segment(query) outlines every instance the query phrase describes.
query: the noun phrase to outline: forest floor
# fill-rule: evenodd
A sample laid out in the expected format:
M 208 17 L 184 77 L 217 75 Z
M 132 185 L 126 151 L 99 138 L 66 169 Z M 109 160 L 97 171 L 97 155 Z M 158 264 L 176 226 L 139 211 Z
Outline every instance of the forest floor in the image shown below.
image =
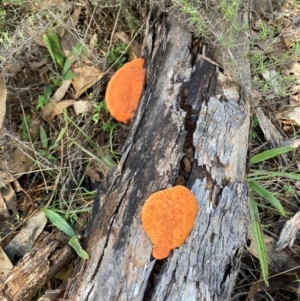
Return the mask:
M 97 189 L 103 180 L 118 166 L 121 155 L 120 150 L 130 128 L 130 123 L 124 124 L 113 119 L 105 106 L 105 96 L 107 84 L 114 73 L 127 62 L 140 57 L 147 19 L 148 3 L 143 1 L 101 0 L 55 1 L 3 0 L 0 6 L 0 66 L 2 73 L 0 80 L 0 252 L 0 282 L 4 281 L 12 269 L 32 248 L 37 246 L 50 233 L 67 228 L 66 235 L 74 230 L 77 235 L 83 236 L 89 219 Z M 277 7 L 267 1 L 260 9 L 254 7 L 249 14 L 249 51 L 244 54 L 251 62 L 252 87 L 258 101 L 253 109 L 250 137 L 249 162 L 250 208 L 253 214 L 248 241 L 232 300 L 298 300 L 300 289 L 299 278 L 300 242 L 297 238 L 298 209 L 300 205 L 300 162 L 298 153 L 300 117 L 300 1 L 289 0 Z M 217 44 L 225 49 L 230 48 L 225 32 L 216 36 L 206 31 L 202 8 L 191 1 L 177 0 L 169 7 L 166 13 L 172 13 L 193 31 L 195 40 L 201 39 L 210 45 Z M 36 300 L 60 287 L 72 268 L 72 262 L 41 288 L 31 300 Z M 291 219 L 292 232 L 286 240 L 292 244 L 277 252 L 277 243 L 284 224 Z M 226 0 L 226 11 L 223 4 L 217 8 L 228 19 L 244 1 Z M 46 215 L 34 220 L 30 227 L 30 221 L 42 207 Z M 85 258 L 85 253 L 77 244 L 74 248 L 78 255 Z M 254 156 L 262 153 L 260 159 Z M 268 278 L 268 287 L 264 281 Z

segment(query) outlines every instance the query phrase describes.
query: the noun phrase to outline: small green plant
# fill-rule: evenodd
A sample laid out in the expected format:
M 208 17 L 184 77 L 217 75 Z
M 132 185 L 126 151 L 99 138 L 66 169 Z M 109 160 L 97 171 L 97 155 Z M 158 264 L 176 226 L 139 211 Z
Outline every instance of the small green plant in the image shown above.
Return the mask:
M 230 21 L 236 18 L 238 10 L 239 10 L 243 1 L 239 0 L 222 0 L 220 1 L 219 2 L 219 8 L 222 14 L 226 20 Z
M 68 243 L 76 252 L 78 256 L 86 260 L 89 259 L 89 255 L 86 251 L 82 249 L 79 239 L 81 237 L 77 235 L 72 228 L 65 219 L 53 210 L 48 208 L 42 207 L 40 211 L 44 212 L 47 217 L 52 223 L 55 226 L 60 230 L 70 237 Z
M 107 56 L 107 62 L 109 66 L 115 64 L 116 68 L 117 69 L 121 68 L 123 65 L 127 60 L 126 52 L 127 46 L 125 43 L 121 42 L 118 43 L 118 44 L 111 48 Z
M 283 189 L 284 187 L 285 194 L 291 196 L 295 196 L 295 190 L 293 186 L 292 185 L 284 184 Z
M 250 216 L 253 233 L 255 242 L 257 247 L 258 255 L 262 272 L 263 277 L 266 284 L 268 285 L 268 262 L 266 248 L 265 243 L 263 237 L 263 233 L 261 224 L 259 216 L 258 206 L 255 200 L 255 196 L 260 196 L 273 206 L 280 215 L 286 215 L 285 211 L 281 203 L 273 192 L 270 191 L 263 187 L 258 181 L 260 181 L 272 178 L 286 178 L 299 181 L 300 179 L 300 174 L 293 173 L 289 172 L 276 172 L 265 170 L 251 168 L 250 173 L 247 178 L 250 189 L 250 198 L 249 202 Z M 294 150 L 294 148 L 290 147 L 281 147 L 279 148 L 273 149 L 262 152 L 252 157 L 250 161 L 251 166 L 254 164 L 264 161 Z
M 55 65 L 56 69 L 57 70 L 58 70 L 58 66 L 63 68 L 66 58 L 61 47 L 59 39 L 57 34 L 55 30 L 51 29 L 47 31 L 49 32 L 43 34 L 42 37 L 44 43 Z
M 256 134 L 256 130 L 259 125 L 259 122 L 257 117 L 255 115 L 252 119 L 251 128 L 250 137 L 251 141 L 255 139 L 257 135 Z
M 5 23 L 6 15 L 6 11 L 0 7 L 0 30 Z
M 28 116 L 26 116 L 22 118 L 22 121 L 20 126 L 19 124 L 20 136 L 24 141 L 30 141 L 30 134 L 29 129 L 31 121 L 31 118 Z
M 43 34 L 43 40 L 55 66 L 56 70 L 61 69 L 62 77 L 55 75 L 50 75 L 51 85 L 47 86 L 44 90 L 44 94 L 38 96 L 38 101 L 36 106 L 36 110 L 41 109 L 48 103 L 52 94 L 53 90 L 61 85 L 63 80 L 70 80 L 74 78 L 74 74 L 71 69 L 72 65 L 75 61 L 79 60 L 80 56 L 83 52 L 81 43 L 79 43 L 75 46 L 68 57 L 66 57 L 61 47 L 59 39 L 54 29 L 50 29 L 48 32 Z
M 93 106 L 94 107 L 92 115 L 92 119 L 94 123 L 98 123 L 102 112 L 104 112 L 104 114 L 108 114 L 108 110 L 104 101 L 99 101 L 101 102 L 94 103 Z
M 98 123 L 101 119 L 102 129 L 104 132 L 109 133 L 109 139 L 110 151 L 114 158 L 115 157 L 116 158 L 120 155 L 114 151 L 113 148 L 113 136 L 116 128 L 119 125 L 113 122 L 109 119 L 105 121 L 101 117 L 104 113 L 105 115 L 109 114 L 108 110 L 104 101 L 100 101 L 100 102 L 94 104 L 94 111 L 92 116 L 92 120 L 96 123 Z
M 73 48 L 68 57 L 66 57 L 63 51 L 61 46 L 60 41 L 56 32 L 55 29 L 50 29 L 42 35 L 43 41 L 50 55 L 55 66 L 56 70 L 62 69 L 62 78 L 65 80 L 70 80 L 74 78 L 74 74 L 71 69 L 72 65 L 79 59 L 83 52 L 83 47 L 81 43 L 77 43 L 77 45 Z
M 41 156 L 46 159 L 53 162 L 57 160 L 56 159 L 51 153 L 58 145 L 57 141 L 56 143 L 55 143 L 51 146 L 49 146 L 49 140 L 47 136 L 46 132 L 43 126 L 40 126 L 40 138 L 42 146 L 38 151 Z
M 273 39 L 275 35 L 275 30 L 273 26 L 269 26 L 268 24 L 262 23 L 260 28 L 259 35 L 259 40 L 261 41 L 265 41 L 271 39 Z
M 52 94 L 53 90 L 53 86 L 51 85 L 47 86 L 46 86 L 44 90 L 44 94 L 42 95 L 38 95 L 38 101 L 36 106 L 36 110 L 41 109 L 48 103 Z

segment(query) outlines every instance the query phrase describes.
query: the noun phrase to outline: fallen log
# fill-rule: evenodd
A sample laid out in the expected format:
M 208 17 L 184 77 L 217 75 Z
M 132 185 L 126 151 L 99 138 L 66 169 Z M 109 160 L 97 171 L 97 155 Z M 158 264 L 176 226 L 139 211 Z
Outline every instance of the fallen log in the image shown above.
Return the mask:
M 89 261 L 78 260 L 65 296 L 65 300 L 89 301 L 109 300 L 229 300 L 239 268 L 240 260 L 245 242 L 248 223 L 248 191 L 246 183 L 246 165 L 249 125 L 249 86 L 245 87 L 248 77 L 238 77 L 227 69 L 225 75 L 212 63 L 216 54 L 212 49 L 209 54 L 202 54 L 202 42 L 195 40 L 192 45 L 192 36 L 188 29 L 157 8 L 153 8 L 148 20 L 145 38 L 144 53 L 147 74 L 145 88 L 128 137 L 124 147 L 124 152 L 119 169 L 112 178 L 101 186 L 95 201 L 87 242 L 87 250 L 91 257 Z M 151 256 L 152 244 L 141 227 L 141 210 L 144 203 L 151 194 L 175 184 L 184 184 L 192 191 L 198 200 L 199 210 L 194 228 L 185 243 L 177 249 L 173 250 L 166 260 L 157 263 Z
M 47 237 L 35 248 L 29 253 L 25 255 L 13 269 L 5 281 L 0 283 L 0 301 L 24 301 L 31 300 L 37 293 L 40 288 L 50 279 L 57 274 L 57 272 L 71 260 L 74 258 L 74 254 L 69 246 L 65 235 L 57 235 L 57 233 L 52 233 Z

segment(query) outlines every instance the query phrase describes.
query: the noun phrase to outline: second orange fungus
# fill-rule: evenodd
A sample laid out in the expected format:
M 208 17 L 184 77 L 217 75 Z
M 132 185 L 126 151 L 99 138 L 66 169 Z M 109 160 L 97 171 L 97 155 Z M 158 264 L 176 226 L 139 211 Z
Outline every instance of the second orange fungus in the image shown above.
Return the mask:
M 161 259 L 168 257 L 170 251 L 182 245 L 192 229 L 194 224 L 198 209 L 197 200 L 190 190 L 183 186 L 175 186 L 152 194 L 146 201 L 142 209 L 142 221 L 144 230 L 154 245 L 152 253 L 154 258 Z
M 111 114 L 116 120 L 126 123 L 133 117 L 134 113 L 137 108 L 139 101 L 143 88 L 145 76 L 144 59 L 139 58 L 132 61 L 123 65 L 113 76 L 110 81 L 107 87 L 106 94 L 105 98 L 107 107 Z

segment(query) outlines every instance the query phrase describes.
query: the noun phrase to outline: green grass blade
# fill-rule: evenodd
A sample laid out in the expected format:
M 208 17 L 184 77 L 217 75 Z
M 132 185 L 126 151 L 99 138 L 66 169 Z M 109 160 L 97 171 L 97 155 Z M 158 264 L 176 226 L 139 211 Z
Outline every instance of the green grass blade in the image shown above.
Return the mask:
M 256 203 L 253 197 L 250 192 L 250 195 L 249 206 L 251 223 L 254 239 L 257 249 L 259 259 L 263 278 L 267 286 L 269 286 L 268 279 L 268 261 L 266 247 L 263 233 L 260 221 L 258 208 Z
M 79 240 L 78 236 L 73 236 L 68 242 L 68 243 L 76 252 L 78 256 L 86 260 L 90 259 L 88 253 L 84 250 L 83 250 L 79 241 Z
M 250 172 L 249 176 L 248 174 L 249 180 L 251 180 L 252 181 L 260 179 L 265 179 L 277 177 L 288 178 L 288 179 L 300 181 L 300 174 L 285 172 L 274 172 L 266 170 L 255 170 L 251 169 Z
M 50 209 L 43 207 L 42 206 L 41 211 L 45 213 L 47 217 L 52 223 L 55 226 L 60 230 L 70 237 L 72 237 L 76 236 L 76 234 L 72 228 L 66 221 L 66 220 L 54 211 Z
M 286 147 L 282 147 L 269 150 L 262 152 L 254 156 L 250 159 L 250 164 L 253 164 L 258 163 L 277 156 L 288 152 L 295 149 L 293 147 L 285 146 Z
M 40 136 L 41 142 L 43 146 L 44 149 L 48 149 L 48 138 L 45 130 L 43 126 L 41 124 L 40 126 Z
M 67 131 L 67 127 L 63 127 L 60 132 L 54 143 L 54 144 L 49 147 L 49 151 L 50 151 L 57 148 L 59 144 L 60 141 L 66 132 Z
M 95 155 L 86 149 L 79 143 L 73 139 L 70 138 L 70 142 L 71 141 L 84 152 L 97 161 L 106 166 L 112 169 L 116 166 L 115 162 L 114 162 L 109 158 L 104 155 L 101 157 L 99 157 Z
M 279 200 L 268 190 L 263 187 L 255 181 L 250 180 L 249 182 L 248 180 L 249 185 L 253 192 L 254 192 L 262 197 L 266 200 L 278 210 L 281 215 L 285 215 L 285 212 Z

